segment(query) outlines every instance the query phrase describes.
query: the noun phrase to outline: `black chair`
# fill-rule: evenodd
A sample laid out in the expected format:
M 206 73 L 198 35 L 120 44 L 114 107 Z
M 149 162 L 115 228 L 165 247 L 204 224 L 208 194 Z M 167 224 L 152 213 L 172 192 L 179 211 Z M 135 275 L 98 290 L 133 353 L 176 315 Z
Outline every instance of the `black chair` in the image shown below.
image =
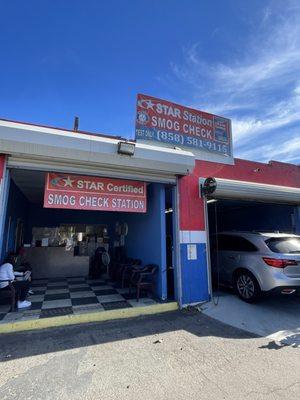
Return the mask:
M 127 283 L 128 281 L 129 283 L 133 273 L 136 271 L 140 271 L 142 267 L 141 266 L 142 263 L 140 259 L 133 259 L 131 263 L 127 265 L 124 266 L 121 273 L 122 288 L 124 288 L 126 283 Z
M 121 282 L 122 278 L 122 272 L 125 267 L 132 264 L 132 261 L 127 261 L 122 262 L 114 260 L 113 260 L 110 265 L 109 272 L 109 276 L 112 281 Z
M 129 292 L 130 295 L 131 293 L 131 289 L 132 287 L 136 287 L 137 297 L 137 301 L 139 301 L 141 292 L 143 290 L 147 291 L 148 294 L 150 290 L 151 292 L 152 297 L 153 297 L 155 290 L 155 277 L 158 270 L 158 266 L 154 264 L 149 264 L 144 267 L 137 270 L 133 271 L 130 281 Z
M 16 305 L 16 293 L 15 289 L 10 280 L 0 280 L 0 282 L 8 282 L 8 286 L 5 287 L 0 290 L 0 298 L 8 298 L 10 301 L 11 309 L 10 307 L 10 312 L 11 312 L 15 311 Z

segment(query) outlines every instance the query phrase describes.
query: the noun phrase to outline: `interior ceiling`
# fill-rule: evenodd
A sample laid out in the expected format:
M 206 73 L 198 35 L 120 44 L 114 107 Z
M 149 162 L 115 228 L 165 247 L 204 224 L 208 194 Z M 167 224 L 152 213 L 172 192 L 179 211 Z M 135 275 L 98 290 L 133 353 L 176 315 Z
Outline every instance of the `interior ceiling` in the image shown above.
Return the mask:
M 219 208 L 230 208 L 235 209 L 249 207 L 256 207 L 260 205 L 265 205 L 269 203 L 256 202 L 254 201 L 234 200 L 221 199 L 223 200 L 217 200 L 217 204 Z
M 248 208 L 266 207 L 270 206 L 274 208 L 275 207 L 292 207 L 288 204 L 282 204 L 260 201 L 262 202 L 255 201 L 239 200 L 219 199 L 215 202 L 207 204 L 213 209 L 216 205 L 219 212 L 226 211 L 231 211 Z
M 16 169 L 11 169 L 11 177 L 15 183 L 29 201 L 33 203 L 42 204 L 43 202 L 44 189 L 45 179 L 45 172 L 39 171 L 28 170 Z

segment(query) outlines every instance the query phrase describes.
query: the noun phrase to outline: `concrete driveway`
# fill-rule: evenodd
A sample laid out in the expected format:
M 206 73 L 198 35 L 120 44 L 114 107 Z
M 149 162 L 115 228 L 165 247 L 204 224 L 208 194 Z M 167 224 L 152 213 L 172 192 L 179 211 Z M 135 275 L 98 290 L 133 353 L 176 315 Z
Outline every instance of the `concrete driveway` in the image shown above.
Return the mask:
M 0 335 L 0 400 L 20 399 L 49 400 L 96 400 L 100 399 L 111 400 L 195 400 L 242 400 L 286 400 L 300 397 L 299 350 L 290 345 L 279 346 L 271 340 L 253 335 L 221 323 L 198 312 L 175 312 L 162 315 L 88 325 L 71 326 L 64 328 L 24 333 Z
M 204 314 L 224 323 L 276 341 L 277 343 L 286 344 L 290 344 L 296 347 L 300 347 L 300 296 L 284 296 L 268 297 L 261 299 L 258 303 L 252 304 L 248 304 L 242 301 L 228 290 L 223 290 L 219 292 L 219 296 L 215 295 L 214 302 L 203 305 L 201 308 Z

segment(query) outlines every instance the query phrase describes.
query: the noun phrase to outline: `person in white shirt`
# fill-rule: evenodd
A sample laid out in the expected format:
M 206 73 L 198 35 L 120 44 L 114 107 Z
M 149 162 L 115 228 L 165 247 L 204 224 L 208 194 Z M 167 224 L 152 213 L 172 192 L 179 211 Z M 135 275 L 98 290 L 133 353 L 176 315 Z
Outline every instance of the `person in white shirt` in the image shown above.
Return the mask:
M 32 269 L 30 266 L 30 264 L 25 261 L 22 260 L 21 251 L 20 249 L 20 254 L 10 253 L 8 255 L 6 259 L 6 262 L 12 264 L 14 272 L 15 278 L 17 281 L 24 280 L 31 282 L 31 273 Z M 28 294 L 33 295 L 34 293 L 31 289 L 30 287 L 28 293 Z
M 26 298 L 28 294 L 29 288 L 29 281 L 17 281 L 16 282 L 12 263 L 6 262 L 0 266 L 0 290 L 6 290 L 10 282 L 11 282 L 15 289 L 17 303 L 18 309 L 26 308 L 31 306 L 31 302 L 27 301 Z

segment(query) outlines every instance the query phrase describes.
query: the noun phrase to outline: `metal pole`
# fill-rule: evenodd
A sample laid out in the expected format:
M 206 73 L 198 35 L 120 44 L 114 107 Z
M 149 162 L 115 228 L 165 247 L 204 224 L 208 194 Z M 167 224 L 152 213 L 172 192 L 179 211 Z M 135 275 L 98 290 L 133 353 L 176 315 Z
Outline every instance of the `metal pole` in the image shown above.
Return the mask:
M 207 200 L 206 196 L 203 196 L 204 208 L 205 232 L 206 230 L 206 249 L 207 267 L 208 283 L 208 287 L 210 299 L 211 302 L 212 300 L 213 295 L 212 286 L 212 274 L 211 265 L 210 248 L 209 227 L 208 213 Z

